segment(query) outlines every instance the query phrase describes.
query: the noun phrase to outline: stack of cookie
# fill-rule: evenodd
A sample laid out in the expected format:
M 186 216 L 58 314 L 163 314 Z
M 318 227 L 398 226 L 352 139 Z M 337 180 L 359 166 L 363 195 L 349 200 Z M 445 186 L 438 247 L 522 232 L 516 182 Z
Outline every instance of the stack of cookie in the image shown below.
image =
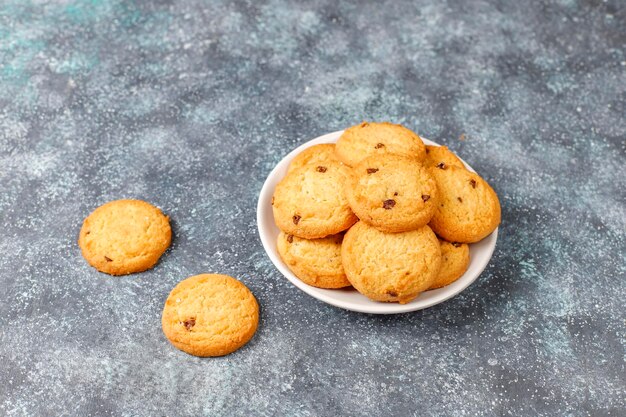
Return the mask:
M 322 288 L 342 288 L 350 285 L 369 298 L 377 301 L 407 303 L 424 291 L 449 285 L 463 275 L 469 265 L 469 243 L 478 242 L 490 234 L 500 223 L 500 205 L 496 193 L 480 176 L 467 170 L 461 160 L 444 146 L 426 146 L 418 135 L 401 125 L 364 122 L 345 131 L 336 144 L 324 144 L 310 147 L 294 158 L 285 177 L 276 187 L 272 201 L 275 221 L 281 232 L 278 238 L 277 247 L 282 259 L 297 277 L 307 284 Z

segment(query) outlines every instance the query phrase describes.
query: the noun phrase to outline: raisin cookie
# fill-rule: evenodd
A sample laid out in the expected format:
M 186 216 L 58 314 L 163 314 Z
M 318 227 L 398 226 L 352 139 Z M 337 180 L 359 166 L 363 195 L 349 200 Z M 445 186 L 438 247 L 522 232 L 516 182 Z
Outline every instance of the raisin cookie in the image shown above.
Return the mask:
M 351 210 L 344 192 L 344 184 L 349 174 L 349 168 L 338 162 L 328 160 L 320 165 L 310 164 L 295 169 L 287 174 L 283 180 L 277 185 L 272 200 L 273 212 L 276 225 L 285 233 L 308 239 L 320 238 L 335 234 L 347 229 L 356 222 L 357 218 Z
M 211 274 L 203 274 L 190 277 L 177 284 L 166 300 L 162 315 L 162 329 L 168 340 L 177 348 L 189 354 L 202 357 L 227 355 L 242 347 L 251 339 L 257 330 L 259 319 L 259 306 L 254 296 L 248 288 L 239 281 L 227 275 Z
M 380 123 L 370 122 L 364 122 L 359 125 L 353 126 L 345 130 L 336 143 L 336 152 L 339 160 L 350 166 L 354 166 L 368 156 L 389 153 L 396 154 L 417 160 L 419 162 L 424 161 L 426 154 L 426 149 L 424 143 L 418 135 L 401 125 L 384 122 Z
M 437 184 L 440 198 L 434 216 L 429 224 L 436 234 L 446 240 L 452 242 L 471 243 L 480 241 L 494 231 L 501 221 L 501 207 L 495 191 L 477 174 L 455 166 L 444 165 L 429 168 Z
M 426 158 L 423 164 L 429 167 L 442 166 L 456 166 L 465 169 L 465 166 L 461 160 L 451 151 L 445 146 L 440 146 L 426 145 Z
M 84 221 L 80 231 L 78 243 L 84 257 L 90 265 L 102 272 L 114 275 L 124 275 L 144 271 L 153 267 L 171 243 L 171 229 L 168 218 L 157 208 L 146 202 L 138 200 L 116 200 L 102 205 L 92 212 Z
M 343 235 L 339 234 L 319 239 L 304 239 L 281 232 L 277 240 L 277 248 L 280 255 L 291 271 L 301 280 L 307 284 L 315 287 L 332 289 L 346 287 L 351 285 L 344 272 L 341 260 L 341 250 Z
M 392 233 L 413 230 L 428 224 L 436 209 L 438 198 L 437 185 L 428 170 L 421 164 L 412 159 L 390 154 L 370 156 L 360 162 L 352 169 L 345 187 L 347 197 L 351 208 L 360 219 L 382 231 Z
M 442 256 L 442 263 L 440 271 L 435 280 L 431 285 L 429 289 L 436 289 L 446 286 L 460 278 L 468 268 L 470 263 L 470 254 L 469 245 L 462 243 L 453 243 L 442 240 L 440 240 L 440 244 Z
M 384 233 L 360 221 L 346 233 L 342 246 L 342 261 L 348 280 L 359 292 L 375 301 L 407 303 L 429 288 L 435 280 L 441 265 L 441 254 L 440 245 L 436 236 L 427 225 L 416 230 L 399 233 Z
M 318 166 L 323 164 L 329 160 L 339 162 L 335 153 L 335 144 L 318 144 L 308 148 L 299 153 L 291 162 L 288 168 L 288 172 L 298 168 L 309 164 Z

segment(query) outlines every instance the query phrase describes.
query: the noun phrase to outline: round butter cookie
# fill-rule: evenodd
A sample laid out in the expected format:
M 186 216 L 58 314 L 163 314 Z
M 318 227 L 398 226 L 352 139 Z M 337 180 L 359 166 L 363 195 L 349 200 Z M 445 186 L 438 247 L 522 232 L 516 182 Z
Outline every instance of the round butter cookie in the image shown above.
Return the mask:
M 343 235 L 339 234 L 319 239 L 304 239 L 281 232 L 277 240 L 277 248 L 280 255 L 291 271 L 302 281 L 311 286 L 333 289 L 346 287 L 351 285 L 347 279 L 341 261 L 341 250 Z
M 413 230 L 428 224 L 436 209 L 438 198 L 437 185 L 428 170 L 421 164 L 412 159 L 390 154 L 370 156 L 360 162 L 351 170 L 349 178 L 345 185 L 346 195 L 352 209 L 360 219 L 382 231 L 392 233 Z
M 442 263 L 440 271 L 435 280 L 431 285 L 429 289 L 436 289 L 446 286 L 460 278 L 468 268 L 470 263 L 470 254 L 469 245 L 462 243 L 453 243 L 442 240 L 440 240 L 442 259 Z
M 384 233 L 360 221 L 346 233 L 342 246 L 342 261 L 347 278 L 358 291 L 369 298 L 377 301 L 407 303 L 429 288 L 437 277 L 441 264 L 441 249 L 436 236 L 427 225 L 416 230 L 399 233 Z
M 364 122 L 359 125 L 353 126 L 345 130 L 336 143 L 336 152 L 339 160 L 350 166 L 354 166 L 367 157 L 373 155 L 378 155 L 388 153 L 396 154 L 417 160 L 419 162 L 424 161 L 426 155 L 424 143 L 419 136 L 402 125 L 385 122 L 380 123 L 372 122 Z
M 157 208 L 146 202 L 138 200 L 116 200 L 102 205 L 92 212 L 84 221 L 80 231 L 78 243 L 84 257 L 90 265 L 102 272 L 114 275 L 124 275 L 144 271 L 153 267 L 171 243 L 171 229 L 168 218 Z
M 201 274 L 186 279 L 177 284 L 166 300 L 162 315 L 162 329 L 168 340 L 177 348 L 189 354 L 201 357 L 226 355 L 240 348 L 250 340 L 257 330 L 259 319 L 259 306 L 251 291 L 243 284 L 230 276 L 215 274 Z
M 309 164 L 319 166 L 323 166 L 325 162 L 329 160 L 339 162 L 335 153 L 335 144 L 318 144 L 305 149 L 296 156 L 291 162 L 288 168 L 288 172 L 293 171 L 293 170 Z
M 480 241 L 496 229 L 501 219 L 501 207 L 495 191 L 477 174 L 458 167 L 445 165 L 429 168 L 437 184 L 440 198 L 434 215 L 429 224 L 438 236 L 450 242 L 472 243 Z
M 273 212 L 276 225 L 285 233 L 308 239 L 320 238 L 335 234 L 347 229 L 356 222 L 357 218 L 351 210 L 344 192 L 344 184 L 349 174 L 349 168 L 338 162 L 329 160 L 318 165 L 310 164 L 295 169 L 287 174 L 283 180 L 277 185 L 272 200 Z
M 440 146 L 426 145 L 426 158 L 423 164 L 428 167 L 443 166 L 456 166 L 465 169 L 463 162 L 451 151 L 445 146 Z

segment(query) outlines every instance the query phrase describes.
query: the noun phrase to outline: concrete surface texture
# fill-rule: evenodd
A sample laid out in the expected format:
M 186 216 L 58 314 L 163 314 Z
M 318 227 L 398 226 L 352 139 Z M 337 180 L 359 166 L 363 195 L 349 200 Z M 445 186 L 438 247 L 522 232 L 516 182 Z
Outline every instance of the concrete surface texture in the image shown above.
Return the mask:
M 40 1 L 1 0 L 0 9 L 0 415 L 142 415 L 327 416 L 350 415 L 406 416 L 475 415 L 624 415 L 626 376 L 625 366 L 626 94 L 626 9 L 621 1 L 502 2 L 498 1 L 281 2 L 275 1 Z M 273 267 L 261 246 L 256 229 L 255 208 L 261 185 L 274 164 L 301 142 L 364 120 L 395 121 L 451 148 L 480 172 L 499 192 L 504 212 L 496 253 L 487 269 L 467 291 L 443 304 L 417 313 L 383 317 L 348 312 L 320 303 L 295 288 Z M 231 273 L 251 288 L 262 306 L 260 330 L 250 344 L 228 357 L 197 359 L 172 348 L 159 327 L 162 307 L 168 292 L 180 279 L 203 272 Z M 85 263 L 75 242 L 83 218 L 99 204 L 118 198 L 142 198 L 160 207 L 173 219 L 174 243 L 153 271 L 120 278 L 99 273 Z

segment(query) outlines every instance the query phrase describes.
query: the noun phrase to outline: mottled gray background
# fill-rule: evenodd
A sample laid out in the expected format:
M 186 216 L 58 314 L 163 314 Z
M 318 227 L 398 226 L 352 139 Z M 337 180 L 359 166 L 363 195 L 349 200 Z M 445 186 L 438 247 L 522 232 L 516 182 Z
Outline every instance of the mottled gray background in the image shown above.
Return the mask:
M 501 2 L 475 1 L 304 2 L 250 1 L 0 1 L 0 415 L 292 415 L 397 415 L 401 416 L 478 415 L 625 415 L 625 359 L 626 55 L 626 5 L 620 1 Z M 402 122 L 426 137 L 450 146 L 491 182 L 501 197 L 504 218 L 495 255 L 483 275 L 460 296 L 424 312 L 385 317 L 351 313 L 320 303 L 295 288 L 275 270 L 260 245 L 255 222 L 256 197 L 268 172 L 289 150 L 309 139 L 365 120 Z M 188 275 L 214 271 L 240 277 L 253 291 L 262 305 L 260 330 L 249 345 L 226 358 L 193 358 L 171 347 L 160 331 L 161 308 L 170 289 Z M 123 197 L 141 198 L 160 206 L 172 219 L 176 239 L 154 270 L 120 279 L 97 272 L 84 262 L 75 241 L 83 218 L 99 204 Z

